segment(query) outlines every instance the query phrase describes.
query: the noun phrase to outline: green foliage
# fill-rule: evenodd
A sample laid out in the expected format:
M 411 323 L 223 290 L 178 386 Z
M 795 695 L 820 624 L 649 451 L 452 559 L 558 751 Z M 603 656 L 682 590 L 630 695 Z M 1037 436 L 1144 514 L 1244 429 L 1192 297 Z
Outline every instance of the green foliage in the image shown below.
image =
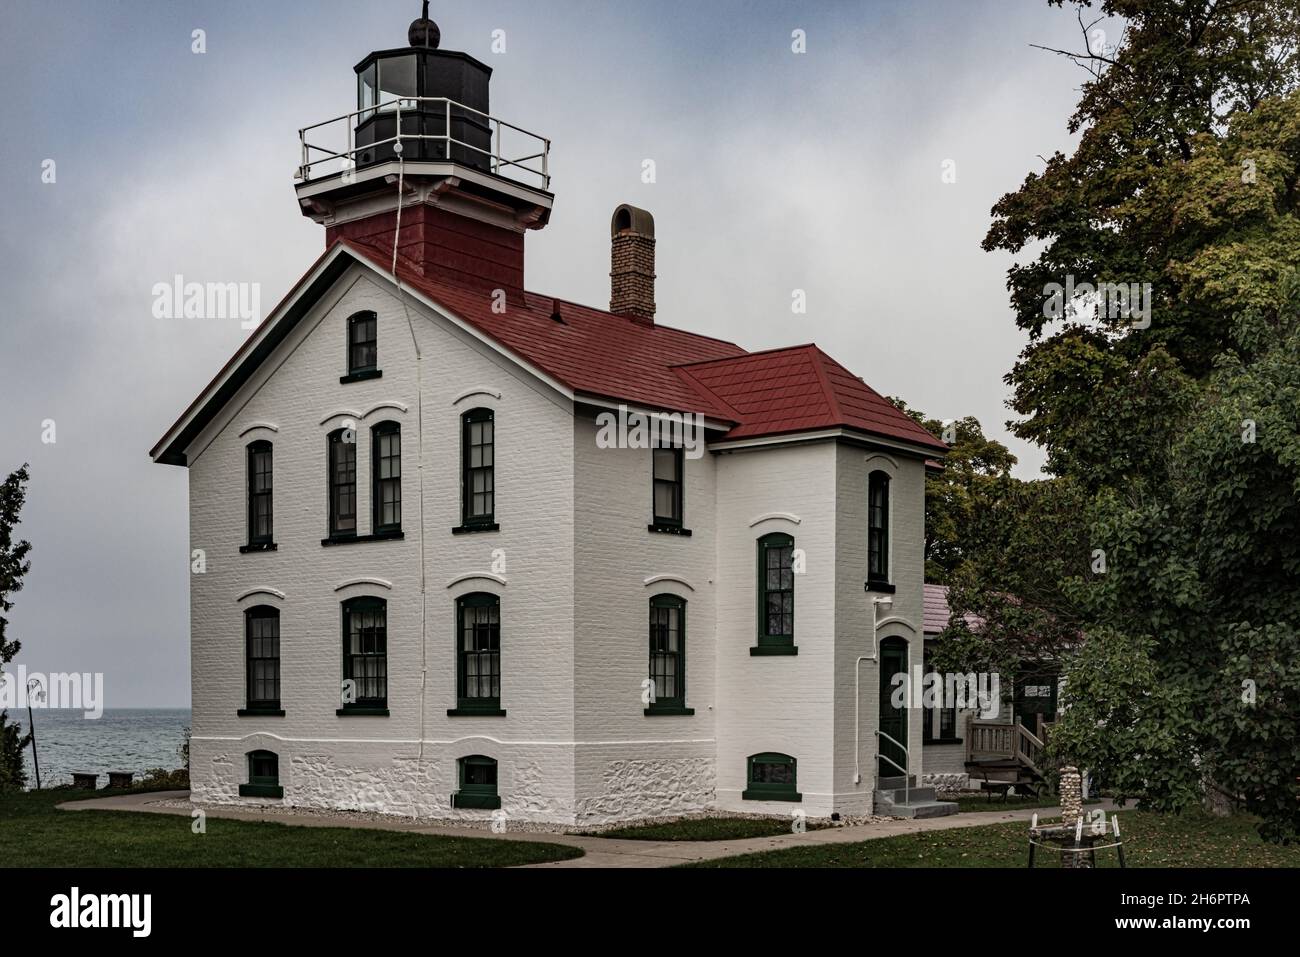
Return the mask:
M 1185 811 L 1213 790 L 1260 814 L 1262 833 L 1281 842 L 1300 834 L 1300 656 L 1295 653 L 1300 616 L 1300 279 L 1300 20 L 1293 0 L 1100 0 L 1095 11 L 1126 21 L 1118 49 L 1063 51 L 1089 71 L 1070 129 L 1081 134 L 1073 155 L 1056 154 L 995 206 L 985 248 L 1035 255 L 1010 267 L 1008 285 L 1017 323 L 1031 339 L 1008 376 L 1015 433 L 1044 447 L 1052 482 L 1009 487 L 1006 501 L 970 530 L 971 555 L 949 594 L 955 612 L 985 619 L 979 630 L 955 624 L 947 651 L 978 662 L 1017 657 L 1041 643 L 1066 664 L 1065 710 L 1049 742 L 1056 757 L 1089 767 L 1111 786 L 1142 794 L 1149 807 Z M 1149 328 L 1090 313 L 1087 301 L 1058 319 L 1043 308 L 1049 284 L 1079 283 L 1151 283 Z M 1088 39 L 1087 2 L 1072 2 Z
M 998 486 L 1007 481 L 1017 459 L 1003 444 L 984 435 L 980 422 L 971 416 L 945 422 L 908 408 L 901 399 L 891 398 L 893 404 L 951 447 L 939 472 L 929 472 L 926 479 L 925 552 L 925 581 L 946 585 L 955 571 L 966 561 L 970 538 L 969 530 L 978 515 L 999 497 Z
M 14 607 L 11 596 L 21 590 L 23 575 L 31 568 L 27 556 L 31 548 L 30 543 L 22 540 L 14 541 L 13 534 L 25 499 L 28 471 L 25 465 L 8 476 L 0 488 L 0 667 L 12 660 L 21 647 L 21 642 L 9 637 L 7 613 Z M 30 735 L 20 735 L 17 725 L 9 722 L 7 712 L 0 710 L 0 792 L 22 789 L 26 784 L 26 774 L 21 753 L 30 740 Z

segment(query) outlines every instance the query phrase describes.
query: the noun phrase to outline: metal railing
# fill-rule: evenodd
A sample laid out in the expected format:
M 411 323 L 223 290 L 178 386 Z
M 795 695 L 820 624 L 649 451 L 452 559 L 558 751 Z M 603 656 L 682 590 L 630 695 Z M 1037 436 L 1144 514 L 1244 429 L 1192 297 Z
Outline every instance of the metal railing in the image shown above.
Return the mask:
M 408 141 L 443 142 L 445 157 L 452 157 L 453 147 L 485 156 L 491 173 L 550 190 L 549 160 L 550 140 L 445 97 L 399 97 L 299 129 L 302 160 L 295 177 L 304 183 L 320 177 L 356 171 L 358 153 L 390 145 L 391 158 L 396 160 L 403 151 L 402 144 Z M 358 123 L 390 113 L 395 118 L 393 135 L 360 145 L 355 141 Z M 469 116 L 478 117 L 488 128 L 490 148 L 486 149 L 453 136 L 453 120 L 462 125 Z M 442 133 L 404 132 L 402 125 L 403 114 L 437 122 L 439 109 L 442 114 Z M 319 144 L 320 139 L 335 139 L 338 149 Z M 522 140 L 519 146 L 504 141 Z M 316 142 L 308 141 L 308 133 Z
M 910 804 L 910 773 L 907 767 L 901 766 L 887 755 L 878 747 L 877 756 L 882 760 L 887 762 L 904 773 L 905 804 Z M 886 733 L 877 729 L 874 733 L 879 738 L 883 738 L 896 746 L 902 751 L 906 765 L 910 766 L 910 757 L 908 748 Z

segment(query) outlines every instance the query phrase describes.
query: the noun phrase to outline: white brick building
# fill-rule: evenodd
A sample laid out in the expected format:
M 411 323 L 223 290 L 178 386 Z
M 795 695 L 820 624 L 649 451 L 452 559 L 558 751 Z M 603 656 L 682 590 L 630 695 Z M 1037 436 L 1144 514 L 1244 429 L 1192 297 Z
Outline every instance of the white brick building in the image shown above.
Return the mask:
M 523 233 L 544 226 L 552 203 L 544 153 L 508 168 L 487 109 L 487 68 L 463 54 L 440 51 L 417 20 L 410 47 L 371 55 L 359 65 L 359 111 L 343 119 L 349 144 L 340 161 L 307 154 L 297 190 L 305 213 L 327 227 L 327 251 L 151 451 L 155 461 L 189 468 L 191 549 L 202 550 L 203 572 L 192 575 L 193 797 L 208 802 L 262 801 L 440 817 L 484 817 L 499 807 L 512 819 L 591 824 L 706 809 L 853 814 L 872 809 L 880 729 L 907 742 L 893 757 L 920 777 L 921 720 L 881 702 L 882 681 L 921 656 L 925 462 L 945 447 L 813 345 L 761 353 L 657 324 L 654 317 L 653 222 L 644 211 L 619 206 L 613 220 L 611 313 L 524 292 Z M 679 448 L 607 447 L 601 427 L 623 412 L 699 415 L 700 446 Z

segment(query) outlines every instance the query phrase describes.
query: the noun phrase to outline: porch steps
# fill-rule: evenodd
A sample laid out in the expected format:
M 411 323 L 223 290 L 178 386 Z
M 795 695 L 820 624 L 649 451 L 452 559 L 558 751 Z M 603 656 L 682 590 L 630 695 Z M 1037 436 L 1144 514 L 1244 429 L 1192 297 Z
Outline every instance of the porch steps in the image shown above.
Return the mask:
M 909 784 L 914 785 L 915 777 L 911 775 L 906 781 L 902 776 L 879 779 L 874 794 L 875 815 L 918 819 L 944 816 L 957 813 L 959 807 L 955 802 L 937 801 L 934 787 L 905 787 Z

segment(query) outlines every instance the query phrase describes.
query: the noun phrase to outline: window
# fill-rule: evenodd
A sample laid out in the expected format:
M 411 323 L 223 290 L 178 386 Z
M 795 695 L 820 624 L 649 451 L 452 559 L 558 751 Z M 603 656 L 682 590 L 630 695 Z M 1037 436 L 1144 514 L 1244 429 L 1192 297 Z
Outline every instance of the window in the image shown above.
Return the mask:
M 758 647 L 750 652 L 757 654 L 796 654 L 794 643 L 794 539 L 787 534 L 773 533 L 760 538 L 758 544 Z
M 356 531 L 356 435 L 353 429 L 339 429 L 330 434 L 328 442 L 329 480 L 329 536 L 354 536 Z
M 939 716 L 939 723 L 940 727 L 939 734 L 940 740 L 947 741 L 952 741 L 957 738 L 956 729 L 956 710 L 955 706 L 947 706 L 940 709 Z
M 448 713 L 457 714 L 463 713 L 505 715 L 500 706 L 501 665 L 500 660 L 500 613 L 498 596 L 484 593 L 472 593 L 457 600 L 457 708 Z
M 668 527 L 680 527 L 683 523 L 683 469 L 684 455 L 682 447 L 653 449 L 653 518 L 655 526 Z
M 257 441 L 247 445 L 248 523 L 248 545 L 253 546 L 265 546 L 273 543 L 272 476 L 272 444 L 267 441 Z
M 375 534 L 396 532 L 401 530 L 401 439 L 399 423 L 389 421 L 376 425 L 372 431 L 372 503 L 373 507 L 372 530 Z
M 886 473 L 879 471 L 872 471 L 869 476 L 868 503 L 868 584 L 877 583 L 887 583 L 889 579 L 888 556 L 889 487 L 890 479 Z
M 373 597 L 358 597 L 342 603 L 343 653 L 343 677 L 352 694 L 345 696 L 340 712 L 387 711 L 386 600 Z
M 645 710 L 645 714 L 694 714 L 693 710 L 685 707 L 685 675 L 686 601 L 676 596 L 664 594 L 651 598 L 649 604 L 649 676 L 653 684 L 654 698 Z
M 368 373 L 377 373 L 377 318 L 374 312 L 364 312 L 351 316 L 348 321 L 348 373 L 350 377 L 361 377 Z
M 452 808 L 465 808 L 494 809 L 501 807 L 501 801 L 497 791 L 498 775 L 498 765 L 496 760 L 482 755 L 472 755 L 458 759 L 458 780 L 459 790 L 452 795 Z
M 278 712 L 280 708 L 280 617 L 278 609 L 268 606 L 257 606 L 246 611 L 246 712 Z
M 761 753 L 748 757 L 747 762 L 747 786 L 741 797 L 746 800 L 765 800 L 802 801 L 797 789 L 797 760 L 790 756 L 778 753 Z
M 239 796 L 283 798 L 283 789 L 279 784 L 278 771 L 278 757 L 276 753 L 264 750 L 257 750 L 247 753 L 249 782 L 239 786 Z
M 494 527 L 494 414 L 491 409 L 479 408 L 465 413 L 463 417 L 462 520 L 464 527 Z

